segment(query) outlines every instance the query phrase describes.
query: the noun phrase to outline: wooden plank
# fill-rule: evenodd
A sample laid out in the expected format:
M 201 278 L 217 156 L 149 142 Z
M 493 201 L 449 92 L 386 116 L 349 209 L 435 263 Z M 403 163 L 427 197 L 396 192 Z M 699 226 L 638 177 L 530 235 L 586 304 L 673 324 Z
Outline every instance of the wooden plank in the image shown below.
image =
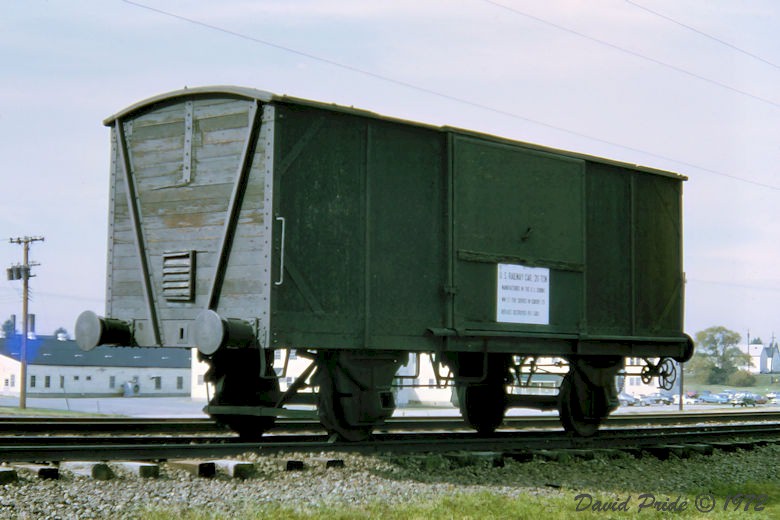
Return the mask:
M 159 141 L 174 137 L 179 137 L 183 138 L 184 130 L 184 112 L 182 107 L 181 117 L 162 123 L 151 125 L 138 125 L 134 124 L 132 137 L 133 147 L 145 142 L 152 141 Z
M 230 113 L 215 114 L 207 117 L 200 113 L 196 109 L 195 116 L 195 120 L 197 124 L 196 128 L 204 134 L 228 129 L 234 129 L 238 128 L 245 129 L 248 127 L 248 107 L 245 107 L 243 111 Z
M 246 114 L 253 101 L 222 97 L 202 98 L 194 99 L 194 118 L 197 120 L 242 113 Z M 134 126 L 142 127 L 160 125 L 183 119 L 184 105 L 188 100 L 183 98 L 177 102 L 158 107 L 151 111 L 147 111 L 133 119 Z
M 13 464 L 13 467 L 23 472 L 31 474 L 40 479 L 47 480 L 55 480 L 59 478 L 59 470 L 56 466 L 45 464 Z
M 258 263 L 237 266 L 233 264 L 229 265 L 226 274 L 225 288 L 222 292 L 230 292 L 234 294 L 253 294 L 260 290 Z M 128 288 L 131 294 L 140 294 L 140 273 L 140 269 L 115 269 L 112 278 L 112 285 L 115 289 Z M 198 271 L 199 275 L 209 274 L 206 276 L 199 276 L 195 282 L 198 290 L 207 283 L 211 276 L 212 269 Z M 155 272 L 153 281 L 158 289 L 162 278 Z M 157 290 L 158 296 L 161 291 Z
M 214 477 L 216 473 L 216 467 L 214 462 L 209 461 L 187 460 L 173 460 L 168 462 L 171 467 L 183 470 L 197 477 L 208 478 Z
M 254 463 L 232 460 L 216 460 L 214 462 L 218 471 L 227 475 L 232 478 L 245 479 L 254 476 L 256 469 Z
M 171 135 L 160 135 L 153 138 L 143 138 L 134 136 L 130 144 L 135 167 L 142 167 L 147 164 L 156 162 L 157 156 L 167 161 L 177 152 L 181 154 L 184 142 L 184 125 L 182 121 L 180 128 L 166 127 Z M 196 158 L 228 157 L 241 154 L 243 143 L 246 138 L 246 128 L 238 129 L 226 129 L 194 134 L 193 150 Z
M 147 191 L 143 195 L 143 204 L 146 205 L 161 202 L 168 202 L 172 200 L 179 201 L 198 201 L 204 199 L 224 199 L 226 206 L 229 199 L 230 190 L 232 186 L 231 179 L 222 178 L 220 182 L 215 182 L 209 185 L 202 184 L 200 180 L 195 184 L 170 190 Z
M 83 461 L 64 461 L 60 463 L 60 470 L 64 470 L 77 476 L 85 477 L 103 481 L 113 478 L 114 474 L 107 464 L 101 462 Z
M 18 479 L 17 473 L 15 469 L 11 467 L 0 467 L 0 485 L 10 484 L 17 481 Z
M 162 124 L 169 122 L 178 118 L 183 119 L 184 102 L 161 106 L 152 111 L 144 112 L 143 114 L 132 119 L 134 130 L 136 126 L 141 127 Z
M 195 118 L 199 120 L 241 113 L 246 114 L 253 102 L 253 100 L 222 98 L 214 98 L 202 99 L 197 100 L 194 105 L 195 111 Z
M 231 253 L 230 266 L 245 266 L 247 267 L 259 265 L 264 254 L 263 250 L 238 250 Z M 216 263 L 216 251 L 212 251 L 196 250 L 196 271 L 198 275 L 203 275 L 204 279 L 211 276 Z M 114 256 L 114 267 L 117 272 L 113 277 L 127 280 L 130 275 L 119 273 L 123 271 L 137 271 L 137 259 L 131 256 L 125 255 Z M 162 264 L 162 256 L 156 255 L 151 258 L 151 264 L 158 266 Z
M 159 464 L 145 462 L 123 461 L 113 462 L 118 472 L 141 478 L 159 478 Z
M 167 148 L 152 147 L 152 146 L 141 148 L 136 143 L 131 144 L 131 150 L 133 173 L 147 178 L 150 175 L 143 173 L 146 168 L 153 167 L 161 163 L 173 163 L 182 160 L 183 146 L 183 135 L 179 146 L 171 146 Z M 159 144 L 156 141 L 152 144 Z
M 143 294 L 143 287 L 140 281 L 112 281 L 112 291 L 115 297 L 122 298 L 137 297 L 140 301 L 144 301 Z M 144 311 L 145 315 L 148 311 Z
M 224 138 L 219 139 L 212 142 L 208 141 L 202 143 L 197 149 L 195 153 L 196 159 L 201 160 L 223 157 L 225 158 L 234 157 L 239 158 L 242 150 L 243 142 L 247 136 L 238 134 L 235 138 L 229 140 Z

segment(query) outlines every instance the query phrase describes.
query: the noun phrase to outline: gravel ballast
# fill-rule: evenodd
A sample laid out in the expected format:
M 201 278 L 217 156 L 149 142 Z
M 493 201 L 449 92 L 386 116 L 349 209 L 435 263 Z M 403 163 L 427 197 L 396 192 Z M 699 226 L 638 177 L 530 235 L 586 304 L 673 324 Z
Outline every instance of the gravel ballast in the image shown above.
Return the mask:
M 141 518 L 149 508 L 180 510 L 192 509 L 211 512 L 226 518 L 238 518 L 249 504 L 276 503 L 302 509 L 326 505 L 341 507 L 356 507 L 373 502 L 404 504 L 431 500 L 455 494 L 484 491 L 514 497 L 533 495 L 556 496 L 571 500 L 574 512 L 574 497 L 581 492 L 597 494 L 655 493 L 667 497 L 721 489 L 739 490 L 741 485 L 752 494 L 766 486 L 766 493 L 776 493 L 780 486 L 780 444 L 751 450 L 728 453 L 718 451 L 712 456 L 693 455 L 689 458 L 661 461 L 651 457 L 597 457 L 591 460 L 574 459 L 566 462 L 536 460 L 520 463 L 507 458 L 503 467 L 480 461 L 467 465 L 457 464 L 443 456 L 364 456 L 341 454 L 303 454 L 259 456 L 249 454 L 239 459 L 257 463 L 256 476 L 245 480 L 219 476 L 210 479 L 200 478 L 163 464 L 158 479 L 142 479 L 121 474 L 106 482 L 63 474 L 59 480 L 42 480 L 20 473 L 18 482 L 0 486 L 0 518 L 60 519 L 111 518 Z M 307 463 L 304 471 L 284 471 L 284 462 L 289 459 L 301 460 Z M 326 468 L 323 458 L 344 459 L 345 468 Z

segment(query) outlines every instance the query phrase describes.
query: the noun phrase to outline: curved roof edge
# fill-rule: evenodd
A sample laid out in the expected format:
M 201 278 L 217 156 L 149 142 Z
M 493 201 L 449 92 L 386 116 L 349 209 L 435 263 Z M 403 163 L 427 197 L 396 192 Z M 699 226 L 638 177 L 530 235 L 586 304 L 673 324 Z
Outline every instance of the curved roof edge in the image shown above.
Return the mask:
M 164 93 L 145 99 L 130 106 L 104 119 L 103 124 L 110 127 L 117 119 L 121 119 L 131 114 L 145 109 L 159 103 L 174 100 L 178 98 L 194 96 L 196 97 L 201 96 L 226 95 L 255 99 L 265 102 L 268 102 L 279 97 L 274 94 L 266 91 L 251 88 L 225 85 L 219 85 L 215 86 L 207 86 L 190 88 L 186 87 L 182 89 Z
M 536 151 L 556 153 L 579 159 L 621 167 L 625 167 L 638 171 L 685 180 L 689 180 L 686 176 L 670 171 L 582 153 L 559 149 L 505 137 L 449 126 L 440 126 L 388 116 L 350 106 L 315 101 L 291 96 L 275 94 L 267 91 L 246 87 L 226 85 L 215 85 L 180 89 L 157 95 L 138 102 L 114 114 L 103 121 L 105 126 L 112 126 L 117 119 L 122 119 L 134 113 L 148 109 L 159 103 L 167 103 L 180 98 L 193 97 L 204 97 L 224 95 L 266 102 L 276 101 L 302 105 L 379 119 L 447 132 L 488 139 L 522 146 Z

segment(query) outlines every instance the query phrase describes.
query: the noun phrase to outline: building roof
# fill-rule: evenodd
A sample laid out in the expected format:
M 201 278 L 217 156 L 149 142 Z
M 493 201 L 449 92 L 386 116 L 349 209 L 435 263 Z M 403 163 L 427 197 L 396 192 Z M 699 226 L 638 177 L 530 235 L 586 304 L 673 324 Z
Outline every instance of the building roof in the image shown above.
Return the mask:
M 749 344 L 745 344 L 737 345 L 737 348 L 742 352 L 754 358 L 758 358 L 764 355 L 768 357 L 774 356 L 776 352 L 780 352 L 780 349 L 777 343 L 764 344 L 756 343 Z
M 39 336 L 27 339 L 27 365 L 103 367 L 171 368 L 191 368 L 191 349 L 170 348 L 112 347 L 107 346 L 97 347 L 90 351 L 82 351 L 73 340 L 61 340 L 54 336 Z M 21 335 L 18 334 L 8 338 L 0 338 L 0 355 L 19 361 L 21 349 Z

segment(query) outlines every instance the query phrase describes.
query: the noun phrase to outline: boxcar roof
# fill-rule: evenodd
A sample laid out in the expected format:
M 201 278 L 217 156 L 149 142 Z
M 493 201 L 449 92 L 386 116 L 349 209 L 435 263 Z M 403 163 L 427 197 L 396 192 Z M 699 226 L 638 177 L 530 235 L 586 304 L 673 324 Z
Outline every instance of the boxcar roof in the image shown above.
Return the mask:
M 352 107 L 315 101 L 283 95 L 279 95 L 257 89 L 245 87 L 220 85 L 189 88 L 182 89 L 157 95 L 138 102 L 106 118 L 103 122 L 105 126 L 113 126 L 118 119 L 124 119 L 151 110 L 160 105 L 167 105 L 181 99 L 204 97 L 202 98 L 229 97 L 242 98 L 264 102 L 276 102 L 307 106 L 409 125 L 445 132 L 472 136 L 488 140 L 510 144 L 538 151 L 564 155 L 589 161 L 612 165 L 664 176 L 687 180 L 685 176 L 672 172 L 570 151 L 553 148 L 531 143 L 449 126 L 439 126 L 382 115 L 377 113 Z

